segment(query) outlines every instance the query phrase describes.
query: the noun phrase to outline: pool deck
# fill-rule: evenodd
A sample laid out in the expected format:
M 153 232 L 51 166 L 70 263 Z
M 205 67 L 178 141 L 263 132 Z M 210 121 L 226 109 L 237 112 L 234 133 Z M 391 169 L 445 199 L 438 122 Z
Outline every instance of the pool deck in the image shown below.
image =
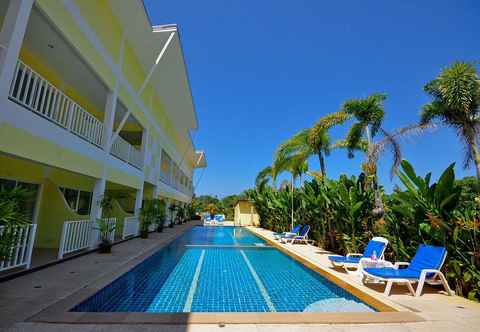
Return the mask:
M 371 329 L 364 326 L 335 325 L 335 331 L 341 330 L 350 331 L 375 331 L 382 326 L 384 330 L 395 331 L 464 331 L 480 331 L 480 304 L 458 296 L 447 296 L 442 288 L 424 287 L 424 293 L 419 297 L 412 297 L 406 287 L 401 285 L 395 285 L 392 289 L 392 293 L 389 297 L 383 296 L 384 285 L 370 284 L 364 285 L 356 276 L 348 274 L 342 270 L 333 269 L 328 259 L 332 253 L 324 251 L 316 246 L 299 244 L 282 244 L 274 239 L 272 232 L 261 228 L 249 228 L 255 233 L 280 249 L 302 261 L 307 265 L 314 265 L 319 269 L 329 274 L 335 279 L 337 278 L 348 284 L 347 289 L 352 290 L 349 286 L 353 287 L 388 304 L 392 304 L 396 307 L 413 312 L 424 319 L 424 322 L 401 323 L 384 325 L 380 324 L 370 325 Z
M 428 288 L 425 294 L 418 298 L 411 297 L 403 287 L 393 288 L 393 295 L 387 298 L 382 295 L 383 287 L 365 287 L 353 277 L 340 271 L 333 270 L 327 260 L 328 253 L 322 251 L 317 247 L 306 245 L 281 245 L 283 250 L 320 269 L 326 270 L 336 278 L 365 293 L 394 308 L 421 318 L 415 321 L 390 323 L 358 321 L 354 324 L 340 323 L 349 318 L 355 321 L 354 314 L 333 314 L 320 325 L 316 319 L 309 320 L 306 314 L 277 313 L 262 324 L 250 324 L 258 319 L 257 314 L 230 314 L 231 318 L 223 323 L 219 322 L 229 314 L 224 314 L 216 324 L 209 324 L 207 320 L 200 324 L 203 316 L 191 314 L 185 315 L 174 325 L 168 324 L 168 316 L 150 315 L 158 318 L 156 323 L 164 323 L 160 326 L 155 324 L 155 319 L 144 325 L 136 314 L 124 313 L 123 321 L 129 324 L 112 324 L 109 313 L 96 315 L 97 323 L 105 322 L 109 324 L 94 324 L 80 314 L 77 320 L 72 324 L 58 316 L 57 323 L 48 323 L 33 319 L 42 315 L 48 316 L 50 308 L 67 305 L 76 300 L 76 296 L 108 282 L 174 239 L 198 223 L 191 222 L 171 229 L 166 229 L 164 233 L 151 233 L 148 240 L 135 239 L 116 245 L 112 255 L 89 254 L 0 284 L 0 330 L 11 331 L 175 331 L 332 331 L 436 331 L 479 331 L 480 321 L 480 304 L 455 296 L 447 296 L 432 288 Z M 259 228 L 251 230 L 265 238 L 274 240 L 271 232 Z

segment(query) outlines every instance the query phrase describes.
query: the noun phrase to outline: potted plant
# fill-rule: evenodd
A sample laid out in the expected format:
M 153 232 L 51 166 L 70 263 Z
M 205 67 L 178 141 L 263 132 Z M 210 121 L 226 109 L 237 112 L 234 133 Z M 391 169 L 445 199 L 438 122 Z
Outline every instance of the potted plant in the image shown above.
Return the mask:
M 196 219 L 196 209 L 194 204 L 194 200 L 186 205 L 186 221 L 190 221 Z
M 175 204 L 174 203 L 169 206 L 170 214 L 170 220 L 169 227 L 172 228 L 174 227 L 175 219 L 175 212 L 177 208 Z
M 176 209 L 176 213 L 175 218 L 177 224 L 183 224 L 183 217 L 184 211 L 182 205 L 179 204 Z
M 157 226 L 157 232 L 163 232 L 164 225 L 166 216 L 166 204 L 164 200 L 157 200 L 157 214 L 156 218 Z
M 115 223 L 110 220 L 107 218 L 99 218 L 96 220 L 97 226 L 94 228 L 99 231 L 101 239 L 101 242 L 99 246 L 99 252 L 102 253 L 111 253 L 112 243 L 109 236 L 112 232 L 114 232 L 116 227 Z
M 30 222 L 29 218 L 23 211 L 22 207 L 24 200 L 31 194 L 27 190 L 18 186 L 11 189 L 7 189 L 2 186 L 0 189 L 0 262 L 10 259 L 14 251 L 13 249 L 17 238 L 16 234 L 17 232 L 16 228 Z
M 141 221 L 140 232 L 140 237 L 147 240 L 149 231 L 149 226 L 153 223 L 154 219 L 154 212 L 155 208 L 153 202 L 150 200 L 144 200 L 142 208 L 140 210 L 140 217 Z
M 102 209 L 103 214 L 104 218 L 98 218 L 96 221 L 96 225 L 95 229 L 99 231 L 100 235 L 101 242 L 99 246 L 99 253 L 111 253 L 112 242 L 110 239 L 110 234 L 116 230 L 116 224 L 110 220 L 111 215 L 113 208 L 113 198 L 108 195 L 104 195 L 99 203 Z

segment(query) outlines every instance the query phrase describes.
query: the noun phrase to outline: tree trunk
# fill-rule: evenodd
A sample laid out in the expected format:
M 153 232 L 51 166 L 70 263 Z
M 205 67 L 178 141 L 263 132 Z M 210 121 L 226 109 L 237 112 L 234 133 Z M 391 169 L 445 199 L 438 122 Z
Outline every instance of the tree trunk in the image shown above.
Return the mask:
M 474 138 L 470 144 L 472 149 L 474 160 L 476 168 L 477 179 L 480 180 L 480 153 L 478 147 L 478 145 L 475 138 Z
M 291 230 L 294 226 L 294 177 L 292 174 L 291 185 Z
M 326 170 L 324 157 L 321 151 L 319 151 L 318 154 L 319 161 L 320 167 L 322 178 L 326 178 Z
M 384 208 L 378 183 L 377 175 L 376 170 L 377 168 L 375 164 L 374 169 L 373 180 L 372 187 L 375 193 L 375 207 L 372 212 L 374 216 L 379 219 L 383 217 L 384 213 Z M 372 148 L 373 140 L 369 126 L 367 125 L 365 129 L 368 144 L 367 159 L 367 163 L 371 162 L 370 161 L 370 157 Z

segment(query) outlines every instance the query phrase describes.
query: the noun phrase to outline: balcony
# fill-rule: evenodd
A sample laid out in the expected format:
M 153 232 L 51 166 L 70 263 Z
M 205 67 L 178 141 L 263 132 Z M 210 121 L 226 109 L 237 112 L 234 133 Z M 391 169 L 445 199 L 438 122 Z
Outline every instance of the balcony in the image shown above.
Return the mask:
M 9 95 L 10 99 L 48 120 L 52 121 L 59 126 L 98 147 L 102 147 L 103 137 L 103 123 L 86 111 L 62 92 L 28 66 L 22 62 L 18 60 Z
M 23 62 L 19 60 L 16 67 L 9 93 L 9 98 L 15 102 L 36 114 L 48 120 L 97 147 L 102 149 L 104 127 L 102 122 L 79 105 L 51 83 Z M 139 169 L 143 168 L 143 156 L 140 150 L 133 146 L 120 136 L 117 136 L 112 146 L 111 154 Z
M 143 155 L 140 150 L 139 150 L 133 146 L 120 136 L 117 136 L 112 145 L 111 154 L 120 159 L 126 162 L 139 169 L 142 169 L 143 165 Z

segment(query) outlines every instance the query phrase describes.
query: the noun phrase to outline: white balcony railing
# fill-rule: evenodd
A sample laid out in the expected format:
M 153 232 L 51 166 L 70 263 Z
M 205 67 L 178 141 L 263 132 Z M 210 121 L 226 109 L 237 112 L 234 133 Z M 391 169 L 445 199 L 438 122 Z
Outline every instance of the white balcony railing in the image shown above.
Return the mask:
M 58 259 L 62 259 L 64 255 L 85 249 L 89 247 L 92 234 L 92 232 L 96 226 L 89 218 L 84 220 L 66 221 L 63 225 L 58 255 Z M 115 236 L 115 231 L 116 227 L 112 227 L 112 231 L 108 235 L 108 239 L 112 242 L 114 242 Z M 104 220 L 106 220 L 110 226 L 116 226 L 116 218 L 109 218 Z M 101 239 L 101 235 L 99 232 L 96 243 L 100 243 Z
M 123 228 L 122 239 L 124 239 L 131 236 L 137 236 L 139 233 L 139 229 L 140 225 L 138 217 L 125 217 L 124 220 Z
M 33 247 L 36 231 L 36 224 L 26 224 L 28 225 L 17 226 L 13 228 L 11 236 L 12 236 L 13 244 L 10 248 L 8 258 L 3 261 L 0 261 L 0 271 L 8 270 L 9 269 L 23 267 L 30 268 Z M 0 235 L 2 235 L 5 230 L 4 226 L 0 226 Z
M 121 137 L 117 136 L 114 141 L 112 145 L 111 153 L 118 158 L 140 169 L 143 167 L 143 153 L 133 146 Z
M 82 138 L 96 146 L 101 148 L 103 140 L 103 123 L 80 106 L 40 75 L 22 61 L 18 60 L 14 76 L 10 88 L 9 96 L 12 100 L 39 115 Z M 112 154 L 124 161 L 140 169 L 143 167 L 143 153 L 119 136 L 117 136 L 112 147 Z
M 90 219 L 85 220 L 67 221 L 63 225 L 59 248 L 58 259 L 62 259 L 64 255 L 77 251 L 88 248 L 90 244 L 90 238 L 92 230 L 92 223 Z
M 18 60 L 10 90 L 10 98 L 23 106 L 93 144 L 101 148 L 103 137 L 103 123 L 89 113 L 63 93 L 39 74 L 22 62 Z

